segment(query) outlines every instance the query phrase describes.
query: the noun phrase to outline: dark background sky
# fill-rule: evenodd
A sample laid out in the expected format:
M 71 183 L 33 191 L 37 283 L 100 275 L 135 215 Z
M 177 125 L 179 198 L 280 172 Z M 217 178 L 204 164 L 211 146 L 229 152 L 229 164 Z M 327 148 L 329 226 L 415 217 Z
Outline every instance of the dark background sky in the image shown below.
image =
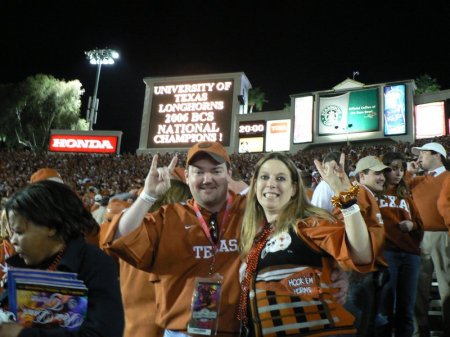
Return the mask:
M 175 76 L 230 72 L 244 72 L 254 87 L 261 87 L 269 101 L 263 110 L 280 110 L 289 100 L 289 94 L 329 89 L 351 75 L 355 69 L 360 73 L 356 80 L 369 84 L 416 78 L 425 73 L 436 79 L 443 89 L 450 89 L 450 1 L 311 1 L 307 0 L 285 1 L 234 1 L 226 0 L 182 1 L 121 1 L 118 5 L 111 1 L 50 1 L 0 0 L 0 83 L 18 82 L 38 73 L 49 74 L 64 80 L 79 79 L 86 91 L 82 98 L 82 116 L 86 112 L 88 98 L 94 91 L 96 67 L 89 64 L 83 52 L 95 48 L 113 48 L 120 52 L 120 60 L 113 66 L 104 66 L 101 72 L 98 95 L 100 102 L 96 129 L 124 131 L 122 142 L 122 151 L 134 152 L 138 144 L 145 89 L 143 77 Z

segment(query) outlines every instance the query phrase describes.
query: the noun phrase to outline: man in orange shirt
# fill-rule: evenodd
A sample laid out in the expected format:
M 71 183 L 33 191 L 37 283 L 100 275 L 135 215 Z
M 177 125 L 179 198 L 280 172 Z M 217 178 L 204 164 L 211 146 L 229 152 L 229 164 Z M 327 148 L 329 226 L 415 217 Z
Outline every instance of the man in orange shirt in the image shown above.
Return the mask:
M 355 325 L 357 329 L 357 337 L 371 337 L 375 336 L 375 319 L 377 307 L 377 294 L 381 289 L 382 283 L 386 282 L 386 271 L 387 264 L 382 256 L 378 255 L 376 258 L 380 270 L 364 274 L 353 272 L 350 275 L 350 282 L 349 293 L 345 308 L 349 310 L 355 317 Z M 360 185 L 360 189 L 357 198 L 357 203 L 360 208 L 361 214 L 368 225 L 384 227 L 382 218 L 375 194 L 383 191 L 385 179 L 384 172 L 391 169 L 385 165 L 375 156 L 366 156 L 358 161 L 355 169 L 356 179 Z M 384 231 L 381 231 L 379 241 L 384 242 Z
M 426 171 L 426 175 L 412 177 L 409 183 L 413 198 L 423 222 L 424 230 L 424 235 L 421 245 L 421 263 L 417 296 L 415 310 L 417 324 L 414 336 L 430 337 L 430 329 L 428 319 L 429 297 L 431 286 L 433 269 L 436 275 L 441 300 L 444 336 L 450 336 L 450 212 L 450 173 L 444 166 L 447 156 L 447 152 L 441 144 L 432 142 L 419 147 L 412 147 L 412 153 L 419 156 L 416 162 L 408 162 L 408 169 L 411 174 L 416 174 L 420 168 Z

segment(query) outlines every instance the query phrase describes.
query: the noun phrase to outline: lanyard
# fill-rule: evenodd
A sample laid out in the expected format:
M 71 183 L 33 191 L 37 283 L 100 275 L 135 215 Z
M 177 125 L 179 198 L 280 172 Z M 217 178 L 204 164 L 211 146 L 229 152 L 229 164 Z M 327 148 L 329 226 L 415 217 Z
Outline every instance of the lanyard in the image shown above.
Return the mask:
M 194 199 L 193 207 L 195 211 L 197 218 L 199 221 L 202 229 L 204 233 L 210 242 L 213 248 L 213 259 L 211 263 L 210 270 L 210 276 L 214 269 L 214 265 L 222 232 L 224 231 L 224 228 L 229 216 L 232 203 L 232 198 L 229 193 L 227 196 L 227 201 L 224 214 L 223 213 L 222 221 L 217 224 L 219 229 L 218 230 L 217 241 L 215 244 L 213 241 L 209 229 L 196 201 Z

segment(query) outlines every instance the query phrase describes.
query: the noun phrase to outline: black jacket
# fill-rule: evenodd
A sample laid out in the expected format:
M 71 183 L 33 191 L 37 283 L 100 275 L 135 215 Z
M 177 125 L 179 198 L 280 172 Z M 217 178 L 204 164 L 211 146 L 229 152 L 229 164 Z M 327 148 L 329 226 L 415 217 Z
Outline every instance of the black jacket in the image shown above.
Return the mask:
M 86 243 L 83 237 L 72 241 L 67 245 L 57 270 L 68 272 L 74 272 L 78 274 L 78 279 L 83 280 L 88 289 L 88 304 L 87 317 L 78 331 L 68 331 L 63 328 L 26 328 L 21 331 L 18 337 L 122 337 L 124 326 L 124 316 L 116 266 L 112 259 L 97 247 Z M 7 260 L 8 265 L 14 267 L 27 268 L 24 262 L 18 255 L 14 255 Z

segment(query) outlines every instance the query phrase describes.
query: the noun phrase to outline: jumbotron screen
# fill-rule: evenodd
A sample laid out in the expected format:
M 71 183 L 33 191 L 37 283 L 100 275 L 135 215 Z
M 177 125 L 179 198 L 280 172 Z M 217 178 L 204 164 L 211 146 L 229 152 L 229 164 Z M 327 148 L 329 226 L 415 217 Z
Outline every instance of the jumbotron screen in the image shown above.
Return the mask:
M 295 98 L 295 104 L 294 127 L 293 144 L 301 143 L 305 143 L 312 142 L 313 138 L 313 96 L 311 95 L 309 96 L 299 97 Z
M 445 105 L 444 101 L 439 101 L 437 102 L 415 105 L 415 118 L 416 138 L 418 139 L 438 137 L 446 135 L 445 116 Z
M 283 119 L 281 120 L 271 120 L 267 121 L 266 127 L 265 150 L 266 152 L 279 151 L 290 151 L 291 119 Z
M 239 127 L 238 131 L 239 135 L 239 142 L 238 153 L 256 153 L 264 151 L 264 143 L 266 128 L 266 121 L 262 120 L 255 121 L 242 121 L 239 123 Z
M 171 83 L 155 83 L 152 94 L 152 99 L 149 128 L 148 147 L 153 148 L 189 147 L 193 144 L 200 141 L 218 141 L 226 146 L 230 146 L 230 130 L 232 118 L 233 88 L 233 80 L 209 80 L 184 83 L 179 82 Z
M 319 100 L 318 132 L 319 136 L 336 134 L 337 133 L 353 133 L 375 131 L 379 131 L 379 109 L 378 88 L 352 91 L 336 96 L 322 96 Z
M 400 84 L 396 85 L 389 85 L 384 87 L 384 135 L 397 135 L 406 134 L 406 88 L 404 84 Z

